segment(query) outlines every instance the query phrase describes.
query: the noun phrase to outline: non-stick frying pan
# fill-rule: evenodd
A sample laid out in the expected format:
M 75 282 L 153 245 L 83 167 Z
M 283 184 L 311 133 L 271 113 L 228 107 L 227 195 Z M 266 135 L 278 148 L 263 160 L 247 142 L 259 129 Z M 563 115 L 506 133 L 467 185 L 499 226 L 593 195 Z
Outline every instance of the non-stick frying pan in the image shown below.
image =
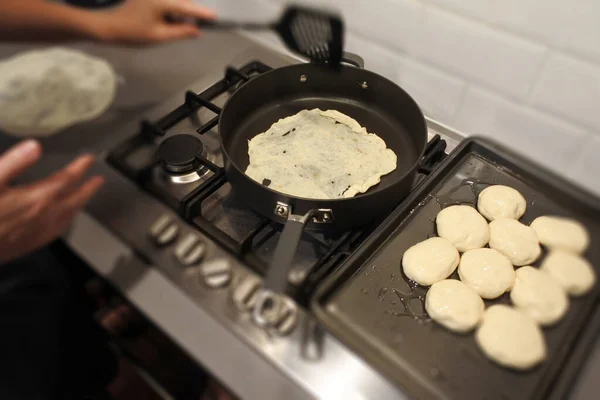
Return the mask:
M 343 231 L 366 224 L 390 210 L 409 194 L 427 143 L 427 126 L 421 111 L 415 101 L 399 86 L 379 75 L 362 68 L 362 58 L 353 55 L 345 59 L 355 65 L 334 69 L 318 64 L 299 64 L 273 70 L 251 79 L 237 90 L 224 106 L 219 123 L 221 145 L 224 153 L 226 174 L 233 188 L 241 193 L 251 208 L 263 216 L 286 225 L 274 254 L 254 316 L 259 323 L 268 324 L 266 309 L 277 303 L 276 293 L 285 291 L 287 278 L 303 229 Z M 337 110 L 355 119 L 370 132 L 379 135 L 397 155 L 397 169 L 382 178 L 380 183 L 364 193 L 351 198 L 323 200 L 296 197 L 277 192 L 245 175 L 248 164 L 248 141 L 282 118 L 293 115 L 304 109 Z

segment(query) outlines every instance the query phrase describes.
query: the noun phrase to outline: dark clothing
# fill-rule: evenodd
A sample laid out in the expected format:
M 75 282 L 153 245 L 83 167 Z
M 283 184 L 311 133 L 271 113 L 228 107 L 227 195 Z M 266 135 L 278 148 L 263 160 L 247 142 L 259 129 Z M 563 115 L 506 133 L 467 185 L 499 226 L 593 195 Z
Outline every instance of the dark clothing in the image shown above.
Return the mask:
M 39 400 L 59 399 L 63 400 L 92 398 L 93 394 L 108 383 L 116 372 L 116 359 L 108 346 L 107 336 L 95 323 L 92 317 L 93 305 L 83 288 L 86 267 L 59 242 L 42 250 L 16 261 L 0 266 L 0 399 Z

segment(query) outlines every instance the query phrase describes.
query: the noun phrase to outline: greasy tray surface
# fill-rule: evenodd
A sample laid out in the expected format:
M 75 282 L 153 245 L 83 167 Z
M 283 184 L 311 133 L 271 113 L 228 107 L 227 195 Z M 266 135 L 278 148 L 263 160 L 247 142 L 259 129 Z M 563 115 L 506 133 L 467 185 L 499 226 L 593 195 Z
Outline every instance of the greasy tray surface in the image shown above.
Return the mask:
M 473 333 L 461 336 L 451 333 L 430 320 L 424 312 L 425 288 L 410 284 L 400 268 L 403 252 L 414 244 L 435 234 L 435 217 L 443 205 L 474 202 L 477 194 L 490 183 L 508 185 L 520 191 L 527 200 L 528 208 L 521 221 L 528 224 L 538 216 L 551 214 L 572 217 L 584 223 L 591 233 L 591 247 L 585 255 L 593 264 L 600 279 L 600 215 L 597 206 L 598 200 L 493 144 L 480 139 L 469 139 L 456 149 L 436 172 L 425 181 L 392 215 L 376 233 L 351 256 L 337 274 L 324 283 L 312 306 L 320 321 L 335 335 L 359 353 L 378 369 L 414 396 L 420 398 L 488 399 L 521 399 L 544 398 L 549 394 L 557 376 L 572 376 L 574 371 L 566 372 L 565 362 L 575 344 L 581 345 L 595 339 L 595 332 L 582 338 L 583 333 L 597 328 L 597 323 L 589 323 L 600 293 L 600 284 L 584 297 L 572 298 L 567 315 L 555 327 L 543 329 L 549 354 L 547 360 L 534 370 L 522 373 L 500 367 L 485 358 L 476 346 Z M 486 306 L 496 303 L 510 303 L 506 294 L 499 299 L 486 302 Z M 582 363 L 583 359 L 569 360 L 569 369 Z

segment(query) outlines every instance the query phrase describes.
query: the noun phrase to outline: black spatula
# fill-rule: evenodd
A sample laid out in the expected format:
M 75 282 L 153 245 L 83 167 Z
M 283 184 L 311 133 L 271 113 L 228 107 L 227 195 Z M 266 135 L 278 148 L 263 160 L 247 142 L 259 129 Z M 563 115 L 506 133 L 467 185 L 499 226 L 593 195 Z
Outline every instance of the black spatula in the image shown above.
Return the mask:
M 216 20 L 209 20 L 195 19 L 196 25 L 204 29 L 231 29 L 254 30 L 275 30 L 289 49 L 319 63 L 327 63 L 332 66 L 338 66 L 342 60 L 343 40 L 343 23 L 339 15 L 328 11 L 294 5 L 286 8 L 279 20 L 273 23 L 252 23 Z

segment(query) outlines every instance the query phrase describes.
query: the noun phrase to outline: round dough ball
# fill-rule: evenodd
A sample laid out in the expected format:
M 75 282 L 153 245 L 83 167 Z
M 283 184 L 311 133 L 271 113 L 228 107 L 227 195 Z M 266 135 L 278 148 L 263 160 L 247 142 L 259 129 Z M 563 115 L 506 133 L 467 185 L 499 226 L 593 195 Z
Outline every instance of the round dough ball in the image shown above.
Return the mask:
M 574 296 L 582 295 L 588 292 L 594 285 L 596 281 L 595 273 L 591 264 L 585 259 L 579 256 L 566 251 L 557 249 L 550 252 L 544 260 L 541 266 L 541 270 L 547 273 L 568 293 Z
M 489 242 L 489 228 L 486 221 L 473 207 L 464 205 L 454 205 L 446 208 L 439 212 L 436 218 L 438 236 L 449 240 L 460 252 L 483 247 Z
M 475 328 L 481 319 L 484 311 L 484 302 L 473 290 L 460 281 L 452 279 L 446 279 L 433 284 L 427 293 L 425 307 L 428 315 L 435 321 L 450 330 L 461 333 L 467 332 Z
M 476 342 L 485 355 L 493 361 L 503 366 L 520 370 L 524 370 L 534 367 L 546 358 L 546 346 L 543 334 L 541 330 L 530 317 L 506 305 L 493 305 L 484 312 L 482 322 L 475 335 Z
M 455 247 L 447 240 L 439 237 L 433 237 L 414 245 L 405 252 L 402 260 L 402 264 L 405 275 L 410 279 L 423 286 L 429 286 L 448 277 L 456 268 L 459 262 L 459 254 Z
M 545 246 L 551 249 L 560 249 L 572 252 L 576 254 L 580 254 L 586 251 L 589 245 L 589 234 L 586 228 L 580 222 L 567 218 L 555 216 L 542 216 L 535 219 L 530 225 L 535 231 L 540 242 Z
M 527 314 L 538 323 L 542 325 L 552 325 L 562 318 L 566 312 L 569 304 L 567 295 L 564 289 L 549 275 L 529 266 L 517 269 L 515 283 L 510 293 L 510 297 L 515 307 Z
M 533 263 L 541 255 L 541 249 L 538 239 L 534 230 L 518 221 L 513 219 L 501 218 L 493 221 L 489 224 L 490 234 L 489 246 L 497 250 L 510 260 L 511 263 L 516 266 L 521 266 Z
M 478 211 L 486 218 L 491 221 L 500 218 L 508 218 L 517 220 L 522 217 L 526 210 L 526 200 L 518 191 L 510 187 L 502 185 L 494 185 L 486 188 L 479 194 L 477 206 Z
M 103 60 L 69 48 L 53 47 L 47 49 L 27 51 L 0 62 L 0 128 L 15 136 L 48 136 L 71 125 L 96 118 L 104 112 L 112 102 L 116 92 L 117 78 L 112 66 Z
M 462 281 L 484 299 L 493 299 L 498 297 L 512 288 L 515 280 L 515 273 L 514 268 L 510 261 L 497 250 L 487 248 L 468 250 L 463 254 L 458 267 L 458 273 Z

